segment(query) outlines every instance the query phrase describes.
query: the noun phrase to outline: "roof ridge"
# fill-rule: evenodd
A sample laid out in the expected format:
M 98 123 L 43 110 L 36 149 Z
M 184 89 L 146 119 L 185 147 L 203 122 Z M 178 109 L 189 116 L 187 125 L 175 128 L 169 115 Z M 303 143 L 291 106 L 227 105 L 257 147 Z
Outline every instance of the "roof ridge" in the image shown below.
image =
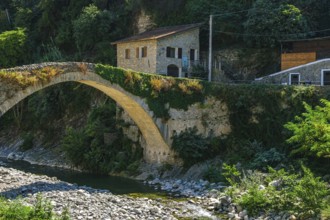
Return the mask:
M 200 27 L 203 23 L 193 23 L 191 24 L 180 25 L 172 26 L 168 26 L 156 28 L 152 30 L 146 31 L 139 34 L 116 41 L 111 43 L 112 45 L 120 43 L 135 41 L 141 41 L 145 40 L 158 39 L 172 35 L 178 33 L 185 31 L 187 31 L 194 28 Z

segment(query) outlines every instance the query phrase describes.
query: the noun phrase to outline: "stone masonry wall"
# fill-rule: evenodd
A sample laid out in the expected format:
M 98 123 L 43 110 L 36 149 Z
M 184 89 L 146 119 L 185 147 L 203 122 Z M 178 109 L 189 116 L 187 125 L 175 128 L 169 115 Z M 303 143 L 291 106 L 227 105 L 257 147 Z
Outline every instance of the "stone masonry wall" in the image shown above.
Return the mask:
M 148 40 L 144 41 L 132 42 L 125 43 L 121 43 L 117 44 L 117 66 L 123 68 L 127 69 L 131 69 L 135 71 L 149 73 L 156 73 L 156 61 L 157 51 L 156 46 L 157 48 L 157 44 L 156 40 Z M 141 57 L 141 47 L 143 47 L 146 46 L 147 48 L 147 56 L 145 57 Z M 125 52 L 126 48 L 130 50 L 130 58 L 128 59 L 125 58 Z M 140 48 L 139 50 L 140 54 L 138 58 L 136 56 L 136 48 Z
M 190 106 L 187 111 L 169 108 L 170 119 L 168 121 L 164 121 L 158 118 L 154 118 L 154 122 L 155 122 L 167 144 L 171 147 L 173 134 L 179 134 L 187 129 L 197 127 L 198 133 L 206 137 L 210 135 L 218 136 L 222 136 L 231 133 L 231 128 L 229 120 L 229 112 L 226 104 L 212 97 L 207 99 L 203 104 L 198 103 Z M 125 135 L 134 142 L 139 142 L 142 147 L 145 145 L 145 141 L 138 127 L 125 111 L 120 111 L 120 113 L 117 113 L 117 117 L 125 122 L 125 125 L 123 129 Z
M 169 65 L 173 64 L 181 68 L 182 68 L 182 59 L 174 58 L 170 58 L 166 57 L 166 47 L 182 48 L 182 57 L 187 57 L 189 62 L 190 56 L 190 49 L 194 49 L 197 50 L 197 57 L 195 57 L 195 60 L 198 60 L 199 55 L 198 54 L 200 50 L 199 43 L 199 28 L 197 28 L 185 32 L 177 34 L 161 39 L 157 42 L 157 67 L 156 72 L 161 74 L 165 74 L 166 76 L 168 64 Z
M 285 84 L 289 84 L 289 81 L 290 73 L 299 73 L 300 75 L 300 82 L 310 83 L 318 85 L 321 85 L 321 80 L 322 70 L 330 70 L 330 59 L 323 59 L 325 60 L 321 60 L 300 66 L 292 68 L 276 73 L 263 77 L 256 79 L 257 84 L 258 83 L 266 83 Z

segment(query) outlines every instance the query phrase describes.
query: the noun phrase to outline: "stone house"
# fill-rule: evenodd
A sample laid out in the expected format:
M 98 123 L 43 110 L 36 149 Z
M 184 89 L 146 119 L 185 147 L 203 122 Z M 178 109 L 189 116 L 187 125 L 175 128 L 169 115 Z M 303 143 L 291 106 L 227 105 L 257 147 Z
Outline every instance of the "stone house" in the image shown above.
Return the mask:
M 117 66 L 127 69 L 131 69 L 135 71 L 159 74 L 177 77 L 185 77 L 192 66 L 198 62 L 200 49 L 199 44 L 199 31 L 201 24 L 190 24 L 188 25 L 172 26 L 159 28 L 141 33 L 137 35 L 114 42 L 112 44 L 117 46 Z
M 267 83 L 287 85 L 297 85 L 301 84 L 310 85 L 319 85 L 321 86 L 330 85 L 330 58 L 315 61 L 310 63 L 287 69 L 267 76 L 261 77 L 256 79 L 255 82 L 260 83 Z
M 290 85 L 304 84 L 311 85 L 309 84 L 325 86 L 323 85 L 330 85 L 330 37 L 324 37 L 320 38 L 304 39 L 299 40 L 281 41 L 281 71 L 267 76 L 261 77 L 256 79 L 256 82 L 281 84 Z

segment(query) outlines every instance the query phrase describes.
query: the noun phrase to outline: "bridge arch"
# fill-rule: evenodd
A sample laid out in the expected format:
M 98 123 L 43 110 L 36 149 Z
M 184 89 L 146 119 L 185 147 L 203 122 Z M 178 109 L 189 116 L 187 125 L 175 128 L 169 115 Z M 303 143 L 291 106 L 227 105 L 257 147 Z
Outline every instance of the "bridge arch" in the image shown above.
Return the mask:
M 152 118 L 152 114 L 149 110 L 143 99 L 140 98 L 129 93 L 119 86 L 104 79 L 93 71 L 93 65 L 89 64 L 90 68 L 85 71 L 77 71 L 79 70 L 68 71 L 50 78 L 48 82 L 39 82 L 24 89 L 13 92 L 11 89 L 10 85 L 0 80 L 0 117 L 19 102 L 36 92 L 50 86 L 66 82 L 76 82 L 84 84 L 99 90 L 104 93 L 118 103 L 129 115 L 139 128 L 146 142 L 146 146 L 144 150 L 144 159 L 149 163 L 174 163 L 174 153 L 168 144 L 166 143 L 159 130 Z M 50 65 L 53 66 L 53 64 L 41 64 L 36 66 L 35 65 L 25 66 L 16 69 L 17 71 L 29 69 L 30 70 L 43 68 Z M 67 63 L 58 64 L 56 65 L 61 67 L 67 65 Z M 75 63 L 70 63 L 70 65 L 78 65 Z

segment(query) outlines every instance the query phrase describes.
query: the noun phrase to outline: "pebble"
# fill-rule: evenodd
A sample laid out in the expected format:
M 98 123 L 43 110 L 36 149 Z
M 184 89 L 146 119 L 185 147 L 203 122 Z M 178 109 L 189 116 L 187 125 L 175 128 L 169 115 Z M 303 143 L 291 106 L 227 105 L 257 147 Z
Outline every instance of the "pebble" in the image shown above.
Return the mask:
M 21 196 L 25 203 L 30 204 L 34 204 L 39 193 L 52 204 L 55 213 L 60 213 L 66 208 L 68 208 L 72 219 L 124 219 L 160 219 L 173 220 L 179 218 L 209 217 L 211 219 L 217 219 L 208 211 L 197 204 L 188 200 L 179 202 L 172 200 L 164 202 L 160 199 L 155 200 L 146 198 L 133 198 L 127 195 L 114 195 L 107 190 L 100 190 L 68 183 L 60 181 L 54 178 L 26 173 L 15 169 L 4 167 L 0 167 L 0 196 L 10 199 L 14 199 Z M 204 181 L 202 184 L 206 184 Z

